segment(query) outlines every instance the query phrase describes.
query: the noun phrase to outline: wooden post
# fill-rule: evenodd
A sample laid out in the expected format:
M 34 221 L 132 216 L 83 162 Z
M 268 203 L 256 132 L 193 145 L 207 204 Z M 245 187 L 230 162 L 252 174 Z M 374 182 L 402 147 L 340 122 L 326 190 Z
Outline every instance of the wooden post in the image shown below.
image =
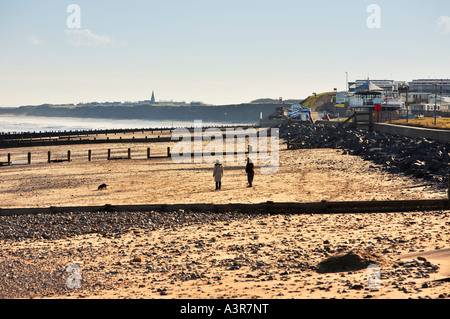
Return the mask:
M 28 152 L 28 164 L 31 164 L 31 152 Z
M 8 153 L 8 158 L 7 163 L 8 161 L 8 166 L 11 165 L 11 155 L 12 154 Z
M 450 202 L 450 173 L 448 176 L 448 198 Z
M 69 149 L 68 152 L 67 158 L 70 163 L 71 160 L 71 152 Z
M 147 159 L 151 158 L 150 157 L 150 148 L 147 148 Z
M 131 148 L 128 148 L 128 159 L 131 159 Z
M 108 160 L 110 160 L 111 156 L 111 149 L 108 149 Z
M 51 151 L 48 151 L 48 163 L 52 162 L 51 161 Z
M 92 155 L 92 151 L 90 150 L 88 150 L 88 161 L 91 161 Z

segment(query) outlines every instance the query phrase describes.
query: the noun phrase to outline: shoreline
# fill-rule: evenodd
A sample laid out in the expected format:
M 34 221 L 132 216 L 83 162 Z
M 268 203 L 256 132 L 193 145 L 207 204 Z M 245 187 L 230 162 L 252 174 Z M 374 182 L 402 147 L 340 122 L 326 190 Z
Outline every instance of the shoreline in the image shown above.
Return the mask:
M 18 115 L 10 114 L 0 114 L 0 119 L 9 120 L 22 121 L 16 124 L 22 128 L 28 125 L 27 121 L 29 120 L 33 122 L 29 125 L 30 129 L 26 130 L 21 129 L 19 130 L 12 129 L 12 123 L 3 123 L 7 126 L 0 131 L 0 135 L 20 134 L 61 132 L 79 132 L 81 133 L 89 131 L 95 132 L 97 130 L 143 130 L 141 129 L 152 130 L 190 127 L 194 127 L 194 121 L 186 120 L 179 120 L 175 121 L 170 119 L 153 120 L 139 119 L 130 119 L 94 117 L 77 117 L 55 116 L 39 116 L 22 114 Z M 213 127 L 222 126 L 245 126 L 258 124 L 254 121 L 238 122 L 202 121 L 203 126 L 209 126 Z M 86 127 L 86 121 L 91 123 Z M 47 128 L 52 126 L 52 130 Z M 164 127 L 161 123 L 165 124 Z

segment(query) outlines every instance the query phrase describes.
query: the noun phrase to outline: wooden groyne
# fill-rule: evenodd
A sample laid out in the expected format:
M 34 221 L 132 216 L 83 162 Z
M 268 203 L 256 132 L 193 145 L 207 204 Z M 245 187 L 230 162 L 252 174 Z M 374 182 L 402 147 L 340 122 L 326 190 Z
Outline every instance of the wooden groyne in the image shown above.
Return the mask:
M 58 131 L 20 132 L 4 133 L 0 133 L 0 140 L 10 139 L 33 138 L 42 138 L 66 136 L 83 136 L 105 134 L 121 134 L 134 133 L 138 132 L 154 134 L 167 132 L 171 132 L 176 129 L 185 128 L 192 132 L 197 128 L 193 126 L 191 127 L 172 127 L 150 128 L 139 128 L 117 129 L 103 129 L 81 130 L 66 130 Z M 202 126 L 203 131 L 212 128 L 216 128 L 223 129 L 241 127 L 241 128 L 260 127 L 251 123 L 247 125 L 229 125 L 207 126 Z
M 44 146 L 67 145 L 121 143 L 143 143 L 170 142 L 177 141 L 168 136 L 160 136 L 170 134 L 176 129 L 172 128 L 161 128 L 159 129 L 138 129 L 116 130 L 101 130 L 79 131 L 74 131 L 27 133 L 22 133 L 0 134 L 0 148 L 12 148 L 25 147 Z M 222 130 L 240 128 L 244 129 L 251 128 L 259 129 L 259 127 L 252 125 L 246 126 L 230 126 L 202 127 L 202 133 L 209 129 L 217 129 Z M 136 134 L 134 133 L 147 134 L 151 136 L 139 137 L 133 136 L 129 138 L 120 136 L 118 138 L 117 135 Z M 195 127 L 186 128 L 190 133 L 194 133 Z M 270 136 L 271 130 L 267 130 L 267 136 Z M 223 139 L 228 135 L 223 132 Z
M 179 154 L 173 153 L 171 147 L 167 147 L 167 153 L 156 155 L 152 154 L 150 146 L 146 148 L 146 153 L 138 153 L 130 148 L 120 150 L 114 149 L 116 150 L 107 149 L 106 154 L 100 155 L 96 154 L 96 160 L 115 160 L 126 159 L 131 160 L 132 158 L 145 159 L 155 159 L 190 156 L 192 158 L 210 156 L 217 156 L 214 152 L 207 154 L 199 153 Z M 11 153 L 7 153 L 5 162 L 0 161 L 0 166 L 6 166 L 15 165 L 15 163 L 26 164 L 39 164 L 44 162 L 42 161 L 33 162 L 34 157 L 32 152 L 28 152 L 26 156 L 26 162 L 13 162 L 14 159 Z M 47 163 L 70 162 L 74 159 L 71 150 L 68 150 L 65 157 L 61 159 L 61 154 L 55 159 L 51 151 L 47 151 Z M 233 155 L 233 156 L 252 153 L 252 148 L 249 144 L 247 147 L 247 151 L 240 151 L 226 152 L 222 155 Z M 88 149 L 84 156 L 77 153 L 76 159 L 82 157 L 88 161 L 91 162 L 93 158 L 93 151 Z M 17 157 L 24 158 L 24 156 L 20 156 L 17 154 L 13 154 Z M 42 154 L 40 154 L 40 158 L 42 158 Z M 122 155 L 126 152 L 125 156 Z
M 48 146 L 71 145 L 98 144 L 130 143 L 144 143 L 167 142 L 173 142 L 170 137 L 165 137 L 157 136 L 159 137 L 131 138 L 108 138 L 101 139 L 85 137 L 73 138 L 49 138 L 11 140 L 0 141 L 0 148 L 6 149 L 9 148 L 32 147 L 41 146 Z
M 113 205 L 109 204 L 97 206 L 46 207 L 24 208 L 8 208 L 0 209 L 0 216 L 5 216 L 29 214 L 46 214 L 88 212 L 95 212 L 99 211 L 112 212 L 146 212 L 155 211 L 168 212 L 181 210 L 197 212 L 224 213 L 234 212 L 241 213 L 288 214 L 325 214 L 348 213 L 373 213 L 425 211 L 442 210 L 450 209 L 449 199 L 433 199 L 431 200 L 403 200 L 381 201 L 353 201 L 331 202 L 324 201 L 307 203 L 291 202 L 266 202 L 253 204 L 249 203 L 209 204 L 204 203 L 180 204 L 154 204 L 132 205 Z

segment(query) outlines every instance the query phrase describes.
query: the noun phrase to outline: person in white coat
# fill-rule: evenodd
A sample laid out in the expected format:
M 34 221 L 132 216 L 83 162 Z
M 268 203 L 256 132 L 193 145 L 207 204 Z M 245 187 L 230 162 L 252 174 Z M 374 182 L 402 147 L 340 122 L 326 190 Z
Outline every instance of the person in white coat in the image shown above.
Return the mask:
M 223 176 L 224 172 L 224 168 L 222 164 L 221 164 L 219 160 L 216 160 L 213 171 L 213 175 L 216 185 L 216 190 L 220 190 L 221 188 L 221 180 Z

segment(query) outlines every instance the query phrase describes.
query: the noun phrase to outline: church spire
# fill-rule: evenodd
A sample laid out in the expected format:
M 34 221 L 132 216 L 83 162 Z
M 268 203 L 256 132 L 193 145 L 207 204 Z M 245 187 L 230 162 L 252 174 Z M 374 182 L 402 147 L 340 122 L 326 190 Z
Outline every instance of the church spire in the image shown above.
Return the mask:
M 154 91 L 152 91 L 151 103 L 155 103 Z

